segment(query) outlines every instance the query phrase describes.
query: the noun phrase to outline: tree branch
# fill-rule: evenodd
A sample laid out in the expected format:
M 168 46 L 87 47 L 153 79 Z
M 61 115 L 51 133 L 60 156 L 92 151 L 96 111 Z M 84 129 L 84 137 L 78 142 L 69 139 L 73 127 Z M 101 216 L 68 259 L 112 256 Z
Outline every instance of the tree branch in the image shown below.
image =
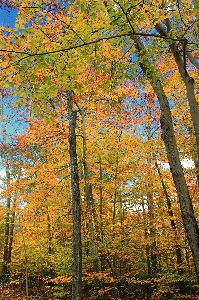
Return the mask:
M 0 49 L 0 52 L 10 53 L 25 54 L 26 56 L 21 59 L 24 59 L 28 57 L 38 56 L 50 54 L 53 54 L 61 52 L 66 52 L 75 49 L 98 43 L 104 40 L 109 40 L 117 38 L 125 37 L 135 35 L 133 36 L 147 37 L 162 38 L 160 39 L 175 41 L 181 42 L 184 41 L 184 38 L 174 38 L 157 34 L 152 34 L 136 32 L 126 32 L 128 33 L 123 33 L 105 37 L 100 38 L 93 41 L 87 42 L 82 43 L 77 45 L 71 46 L 67 48 L 60 49 L 52 51 L 35 53 L 29 53 L 25 51 L 19 51 L 3 49 Z
M 188 50 L 187 53 L 186 52 L 188 58 L 193 65 L 197 68 L 198 71 L 199 69 L 199 63 L 198 62 Z

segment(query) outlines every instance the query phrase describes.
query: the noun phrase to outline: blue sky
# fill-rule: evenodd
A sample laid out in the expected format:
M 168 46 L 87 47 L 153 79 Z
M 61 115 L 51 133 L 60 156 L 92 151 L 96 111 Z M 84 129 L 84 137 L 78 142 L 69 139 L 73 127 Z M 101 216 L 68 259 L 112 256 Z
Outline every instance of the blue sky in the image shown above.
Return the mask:
M 17 10 L 15 9 L 8 9 L 0 8 L 0 26 L 9 27 L 13 27 L 15 22 L 15 20 L 17 16 Z
M 6 117 L 6 130 L 8 135 L 13 134 L 18 134 L 24 131 L 25 127 L 25 125 L 23 121 L 20 117 L 16 109 L 12 108 L 11 103 L 15 100 L 10 97 L 8 97 L 3 99 L 3 112 Z M 13 28 L 15 23 L 15 20 L 17 16 L 17 10 L 15 9 L 10 9 L 8 8 L 6 9 L 2 7 L 0 9 L 0 26 L 8 27 Z M 2 135 L 1 137 L 2 129 L 2 125 L 0 121 L 0 144 L 2 141 Z

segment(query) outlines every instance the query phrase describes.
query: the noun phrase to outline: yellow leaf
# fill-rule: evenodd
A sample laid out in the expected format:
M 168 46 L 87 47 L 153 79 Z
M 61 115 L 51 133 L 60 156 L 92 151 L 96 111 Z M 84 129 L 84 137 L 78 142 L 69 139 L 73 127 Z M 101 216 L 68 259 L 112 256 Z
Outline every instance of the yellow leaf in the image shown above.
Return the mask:
M 4 61 L 6 62 L 2 62 L 1 66 L 3 70 L 4 69 L 7 68 L 9 64 L 8 61 Z

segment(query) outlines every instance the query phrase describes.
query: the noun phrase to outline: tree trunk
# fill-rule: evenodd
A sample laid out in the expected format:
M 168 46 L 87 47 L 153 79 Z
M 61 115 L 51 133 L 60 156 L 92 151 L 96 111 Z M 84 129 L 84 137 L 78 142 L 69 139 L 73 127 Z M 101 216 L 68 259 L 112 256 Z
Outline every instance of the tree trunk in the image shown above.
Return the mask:
M 87 216 L 86 220 L 87 222 L 86 226 L 88 230 L 88 234 L 91 239 L 88 243 L 88 254 L 90 254 L 90 252 L 93 258 L 93 262 L 92 271 L 96 272 L 100 271 L 98 269 L 98 264 L 97 251 L 94 240 L 95 238 L 95 233 L 94 229 L 95 225 L 95 217 L 94 219 L 95 213 L 94 200 L 92 190 L 92 184 L 89 183 L 89 177 L 87 159 L 87 146 L 86 139 L 87 141 L 86 134 L 86 119 L 84 109 L 82 108 L 80 112 L 82 117 L 82 125 L 83 145 L 83 157 L 84 177 L 84 196 L 86 201 L 87 209 Z M 96 280 L 94 283 L 97 284 Z
M 29 295 L 29 291 L 28 278 L 28 263 L 27 248 L 25 239 L 23 229 L 22 225 L 21 227 L 20 215 L 18 221 L 19 223 L 19 227 L 21 231 L 23 243 L 24 254 L 25 262 L 25 283 L 26 293 L 26 297 L 30 296 Z
M 102 242 L 103 240 L 103 225 L 102 221 L 103 215 L 103 191 L 102 184 L 103 186 L 102 169 L 102 165 L 101 158 L 99 158 L 100 176 L 99 180 L 100 180 L 99 192 L 100 194 L 100 209 L 99 207 L 100 211 L 100 225 L 101 237 Z
M 138 52 L 141 57 L 142 61 L 139 63 L 142 70 L 144 74 L 151 84 L 156 94 L 159 101 L 161 113 L 160 120 L 162 131 L 162 138 L 164 142 L 171 171 L 180 204 L 181 212 L 183 223 L 187 236 L 191 250 L 195 267 L 197 279 L 199 283 L 199 230 L 196 219 L 194 213 L 192 202 L 188 189 L 184 175 L 182 167 L 174 133 L 173 124 L 170 110 L 169 106 L 169 102 L 163 89 L 161 82 L 156 77 L 150 67 L 148 60 L 143 60 L 145 58 L 146 50 L 142 42 L 136 37 L 134 37 L 132 32 L 132 39 L 134 40 L 135 46 Z
M 6 138 L 6 127 L 5 123 L 4 118 L 2 118 L 3 143 L 3 145 L 5 148 L 5 152 L 3 156 L 5 166 L 6 176 L 6 187 L 8 195 L 6 198 L 6 208 L 4 236 L 4 241 L 3 260 L 2 273 L 3 281 L 7 281 L 8 280 L 9 270 L 9 264 L 11 259 L 12 243 L 13 235 L 10 238 L 10 227 L 14 226 L 14 224 L 10 224 L 11 220 L 10 215 L 11 204 L 10 185 L 10 173 L 8 155 L 8 150 Z M 0 92 L 0 113 L 1 117 L 3 117 L 3 100 Z M 13 229 L 12 232 L 13 233 Z
M 161 110 L 161 118 L 160 118 L 162 130 L 162 137 L 166 147 L 167 155 L 172 175 L 177 192 L 178 198 L 180 202 L 181 212 L 183 222 L 187 235 L 187 236 L 192 253 L 196 271 L 197 278 L 199 282 L 199 231 L 196 219 L 194 213 L 192 202 L 185 179 L 182 166 L 180 160 L 179 154 L 176 143 L 172 121 L 168 100 L 164 92 L 161 83 L 157 82 L 156 86 L 153 87 L 156 93 L 160 102 Z
M 153 240 L 153 241 L 149 247 L 150 254 L 151 260 L 151 275 L 152 277 L 156 277 L 157 271 L 157 251 L 156 236 L 155 217 L 154 205 L 153 188 L 153 183 L 151 179 L 151 183 L 148 184 L 149 190 L 147 193 L 147 201 L 149 217 L 150 233 L 150 235 Z M 146 132 L 147 130 L 147 138 L 149 142 L 151 138 L 151 132 L 150 125 L 147 125 Z M 151 115 L 150 109 L 149 111 L 150 115 Z
M 151 277 L 152 272 L 151 267 L 150 252 L 150 246 L 148 244 L 148 240 L 147 242 L 148 236 L 147 226 L 146 215 L 145 206 L 144 199 L 142 199 L 142 210 L 144 221 L 145 224 L 146 222 L 146 228 L 145 226 L 144 233 L 146 234 L 144 234 L 146 242 L 146 260 L 147 264 L 148 276 Z
M 173 218 L 173 212 L 171 204 L 171 201 L 168 193 L 159 167 L 157 161 L 155 164 L 158 174 L 160 178 L 161 183 L 164 193 L 167 203 L 168 214 L 170 218 L 170 223 L 172 228 L 176 235 L 177 231 L 176 224 Z M 183 277 L 182 260 L 182 255 L 180 246 L 176 240 L 175 250 L 176 254 L 176 259 L 178 271 L 179 276 Z M 185 294 L 185 289 L 184 280 L 182 279 L 179 283 L 179 287 L 181 294 Z
M 72 91 L 68 91 L 67 94 L 68 111 L 69 125 L 69 152 L 70 158 L 71 180 L 72 204 L 72 220 L 73 224 L 72 237 L 72 300 L 82 300 L 82 256 L 81 233 L 81 202 L 79 182 L 78 165 L 76 147 L 76 136 L 75 132 L 77 112 L 73 108 Z
M 53 278 L 53 273 L 52 258 L 53 251 L 52 246 L 52 234 L 53 228 L 51 228 L 51 221 L 49 212 L 49 208 L 50 207 L 46 206 L 47 218 L 47 224 L 48 240 L 48 247 L 49 263 L 49 274 L 50 278 Z
M 9 236 L 8 252 L 8 263 L 12 262 L 11 261 L 12 251 L 13 242 L 14 234 L 15 218 L 15 206 L 14 209 L 14 213 L 13 211 L 12 216 L 10 220 Z
M 190 111 L 192 119 L 196 138 L 197 158 L 197 175 L 199 175 L 198 162 L 199 164 L 199 114 L 198 103 L 197 103 L 194 91 L 194 78 L 190 77 L 186 69 L 186 42 L 187 44 L 186 38 L 183 43 L 184 43 L 184 54 L 184 62 L 179 51 L 176 42 L 172 42 L 170 45 L 170 49 L 172 53 L 178 68 L 179 72 L 184 83 L 186 87 L 187 94 L 187 98 L 189 103 Z M 168 38 L 168 34 L 159 23 L 155 27 L 158 32 L 162 35 Z M 190 54 L 189 56 L 190 60 L 192 58 Z

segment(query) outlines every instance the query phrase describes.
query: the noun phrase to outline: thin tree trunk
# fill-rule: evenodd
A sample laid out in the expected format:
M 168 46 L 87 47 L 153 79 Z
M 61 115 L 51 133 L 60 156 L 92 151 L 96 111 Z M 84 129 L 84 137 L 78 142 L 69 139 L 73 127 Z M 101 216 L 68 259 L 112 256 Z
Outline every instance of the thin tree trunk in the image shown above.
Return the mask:
M 73 93 L 72 91 L 67 91 L 68 116 L 69 118 L 69 152 L 70 158 L 71 180 L 72 204 L 72 220 L 73 224 L 72 239 L 72 300 L 82 300 L 82 254 L 81 233 L 81 202 L 79 182 L 78 166 L 76 146 L 76 132 L 75 134 L 77 112 L 73 108 L 73 101 L 72 97 Z
M 5 122 L 3 116 L 3 101 L 1 93 L 0 94 L 0 114 L 2 118 L 2 122 L 3 140 L 3 145 L 5 148 L 5 152 L 3 157 L 4 159 L 5 168 L 6 174 L 6 187 L 8 195 L 6 198 L 6 209 L 4 239 L 3 263 L 2 269 L 2 273 L 3 281 L 7 281 L 8 280 L 9 270 L 9 265 L 11 257 L 11 253 L 9 253 L 10 233 L 10 212 L 11 206 L 10 185 L 10 173 L 8 155 L 8 150 L 6 138 L 6 127 Z
M 102 235 L 101 237 L 103 241 L 102 223 L 103 209 L 103 191 L 102 186 L 103 182 L 102 178 L 103 180 L 102 175 L 102 165 L 101 158 L 99 159 L 100 171 L 100 185 L 99 189 L 100 195 L 100 215 L 101 229 L 100 227 Z
M 51 221 L 49 211 L 48 205 L 46 208 L 47 210 L 47 223 L 48 239 L 48 253 L 50 262 L 49 263 L 49 272 L 50 278 L 53 278 L 53 274 L 52 259 L 53 250 L 52 247 L 52 234 Z
M 157 253 L 156 255 L 157 250 L 156 237 L 156 233 L 154 211 L 154 201 L 152 189 L 153 187 L 153 182 L 152 182 L 148 184 L 148 186 L 150 191 L 148 192 L 147 193 L 147 200 L 149 216 L 150 232 L 150 236 L 152 237 L 153 241 L 149 247 L 151 260 L 151 273 L 152 277 L 155 277 L 157 273 Z M 146 132 L 147 130 L 147 136 L 148 142 L 151 138 L 150 127 L 150 125 L 147 125 Z M 151 114 L 150 110 L 149 113 Z
M 119 161 L 119 157 L 118 152 L 117 150 L 116 157 L 116 167 L 114 179 L 115 179 L 115 187 L 113 201 L 113 224 L 115 223 L 116 213 L 117 195 L 118 197 L 118 175 Z
M 29 295 L 29 291 L 28 278 L 28 263 L 27 248 L 24 235 L 23 229 L 21 225 L 20 219 L 20 215 L 19 217 L 19 226 L 22 236 L 23 246 L 24 250 L 25 266 L 25 283 L 26 293 L 26 297 L 30 296 Z
M 149 217 L 150 231 L 150 235 L 153 240 L 153 241 L 149 247 L 150 252 L 151 264 L 151 273 L 152 277 L 155 277 L 157 272 L 157 256 L 156 251 L 157 253 L 156 235 L 156 231 L 154 219 L 154 209 L 153 196 L 151 192 L 147 195 Z
M 147 239 L 148 241 L 148 237 L 147 226 L 144 230 L 145 234 L 145 239 L 147 243 L 146 248 L 146 260 L 147 264 L 148 276 L 151 277 L 152 272 L 151 268 L 150 253 L 150 246 L 148 244 Z M 144 221 L 146 222 L 146 215 L 145 206 L 144 199 L 142 199 L 142 209 Z
M 104 238 L 103 227 L 103 179 L 102 164 L 101 157 L 99 157 L 100 176 L 99 178 L 100 182 L 99 190 L 100 198 L 100 205 L 99 209 L 100 213 L 100 235 L 99 239 L 100 239 L 102 243 Z M 101 253 L 100 255 L 101 269 L 102 272 L 105 271 L 105 263 L 106 259 L 104 254 Z
M 8 252 L 8 263 L 12 262 L 11 261 L 12 252 L 12 248 L 14 235 L 15 217 L 15 207 L 12 209 L 14 209 L 14 213 L 13 211 L 12 216 L 10 220 L 9 237 Z
M 91 248 L 91 254 L 93 258 L 93 263 L 92 270 L 95 272 L 99 272 L 98 265 L 97 250 L 94 242 L 95 238 L 94 226 L 95 224 L 94 217 L 95 213 L 94 200 L 92 192 L 92 184 L 89 183 L 89 177 L 87 159 L 87 153 L 86 132 L 86 126 L 85 113 L 83 107 L 80 112 L 82 117 L 82 125 L 83 145 L 83 156 L 84 176 L 84 187 L 85 193 L 84 191 L 87 208 L 87 214 L 88 212 L 87 219 L 87 225 L 89 236 L 90 236 L 92 241 L 88 242 L 88 249 L 90 250 Z M 95 284 L 97 284 L 97 282 L 95 279 Z M 88 252 L 89 255 L 89 251 Z
M 177 231 L 176 224 L 173 218 L 173 212 L 170 198 L 166 187 L 164 181 L 159 167 L 157 161 L 155 164 L 158 174 L 160 178 L 161 183 L 167 203 L 168 214 L 170 218 L 170 223 L 172 228 L 176 235 Z M 176 242 L 175 249 L 176 255 L 177 265 L 178 271 L 178 273 L 182 278 L 183 274 L 182 263 L 183 263 L 182 259 L 182 255 L 180 246 L 179 246 L 177 241 Z M 179 287 L 181 294 L 184 294 L 185 292 L 185 287 L 183 277 L 182 279 L 179 283 Z

